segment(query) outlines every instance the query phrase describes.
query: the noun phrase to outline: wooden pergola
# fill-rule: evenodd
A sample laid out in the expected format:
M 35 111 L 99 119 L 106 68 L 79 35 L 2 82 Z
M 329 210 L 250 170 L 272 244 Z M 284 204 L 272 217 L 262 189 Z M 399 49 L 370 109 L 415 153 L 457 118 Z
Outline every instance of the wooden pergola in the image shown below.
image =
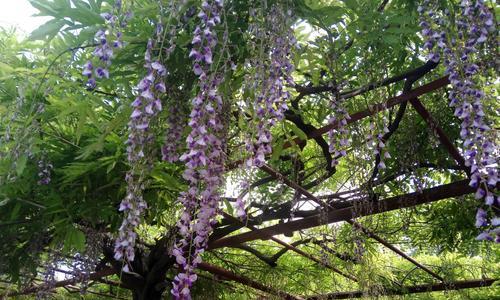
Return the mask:
M 258 217 L 250 216 L 243 222 L 227 214 L 223 215 L 210 240 L 208 251 L 227 247 L 244 249 L 252 254 L 252 248 L 244 244 L 258 240 L 271 241 L 283 247 L 283 251 L 291 251 L 327 268 L 353 282 L 359 281 L 355 276 L 298 248 L 299 243 L 294 245 L 277 238 L 279 234 L 289 234 L 297 231 L 339 222 L 346 222 L 369 238 L 374 240 L 428 274 L 433 283 L 424 285 L 404 286 L 386 289 L 384 295 L 397 295 L 448 290 L 456 290 L 491 286 L 498 279 L 482 278 L 473 280 L 449 282 L 438 272 L 422 264 L 355 220 L 362 217 L 439 201 L 444 199 L 466 195 L 476 191 L 469 186 L 467 178 L 447 184 L 437 186 L 414 192 L 371 201 L 357 196 L 333 202 L 332 198 L 316 196 L 304 187 L 268 165 L 264 165 L 260 169 L 270 176 L 265 183 L 276 180 L 290 188 L 305 201 L 313 201 L 318 205 L 317 209 L 297 212 L 292 220 L 273 225 L 264 224 L 290 214 L 289 207 L 283 205 L 267 211 Z M 339 93 L 333 85 L 311 87 L 295 86 L 298 100 L 309 95 L 324 93 L 338 93 L 342 99 L 349 99 L 374 89 L 405 80 L 405 87 L 401 95 L 387 99 L 368 109 L 350 114 L 349 124 L 357 122 L 385 110 L 399 105 L 399 120 L 403 117 L 408 102 L 416 110 L 439 140 L 441 145 L 457 163 L 461 171 L 469 175 L 464 159 L 454 144 L 418 98 L 438 90 L 449 84 L 447 77 L 443 77 L 413 89 L 412 84 L 437 66 L 430 62 L 418 68 L 401 75 L 364 86 L 354 90 Z M 218 266 L 203 262 L 199 265 L 199 269 L 214 275 L 222 283 L 227 284 L 231 281 L 283 299 L 343 299 L 360 297 L 367 295 L 367 291 L 357 291 L 335 292 L 310 297 L 290 294 Z M 107 276 L 121 273 L 119 268 L 111 263 L 90 275 L 89 280 L 128 288 L 126 283 L 117 283 L 106 279 Z M 340 125 L 335 123 L 317 129 L 306 131 L 307 138 L 315 140 Z M 4 297 L 35 293 L 47 287 L 41 284 L 22 291 L 5 293 Z M 79 280 L 75 278 L 56 282 L 52 286 L 57 288 L 74 285 Z M 398 123 L 383 137 L 386 142 L 396 130 Z M 228 170 L 236 168 L 242 161 L 228 163 Z M 303 146 L 306 141 L 296 138 L 294 144 Z M 247 227 L 247 232 L 229 235 L 235 231 Z M 283 148 L 291 147 L 293 143 L 286 143 Z M 163 250 L 167 254 L 163 244 L 158 251 Z

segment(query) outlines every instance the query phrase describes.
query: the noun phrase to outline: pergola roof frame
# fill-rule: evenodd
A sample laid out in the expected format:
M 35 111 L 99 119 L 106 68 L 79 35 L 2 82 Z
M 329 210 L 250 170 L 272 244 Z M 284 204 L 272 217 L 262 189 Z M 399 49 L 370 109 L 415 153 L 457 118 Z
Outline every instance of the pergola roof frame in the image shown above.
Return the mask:
M 442 282 L 436 284 L 405 287 L 402 291 L 387 291 L 392 295 L 407 293 L 416 293 L 449 289 L 458 289 L 489 286 L 496 280 L 491 279 L 445 282 L 442 277 L 405 254 L 394 246 L 390 244 L 352 219 L 358 217 L 394 210 L 472 193 L 474 190 L 468 184 L 468 180 L 464 180 L 431 188 L 418 192 L 387 198 L 375 204 L 371 203 L 366 203 L 354 210 L 352 206 L 340 209 L 336 209 L 321 200 L 299 185 L 287 179 L 280 173 L 265 165 L 262 169 L 276 179 L 280 180 L 299 193 L 321 205 L 323 209 L 318 215 L 258 229 L 251 225 L 247 225 L 252 231 L 218 239 L 210 243 L 209 250 L 225 247 L 231 247 L 239 244 L 258 239 L 270 239 L 295 252 L 314 261 L 319 262 L 317 259 L 305 252 L 274 237 L 274 235 L 285 233 L 341 221 L 346 221 L 363 232 L 368 236 L 376 240 Z M 420 101 L 418 97 L 445 86 L 450 82 L 446 76 L 438 79 L 395 97 L 389 98 L 386 102 L 375 105 L 369 109 L 352 114 L 347 123 L 353 123 L 399 104 L 409 101 L 426 122 L 429 127 L 435 132 L 441 143 L 460 166 L 464 166 L 464 159 L 447 136 Z M 286 299 L 304 299 L 299 296 L 295 296 L 272 288 L 245 277 L 219 267 L 206 263 L 201 263 L 199 268 L 216 275 Z M 341 292 L 311 297 L 306 299 L 324 299 L 342 299 L 364 294 L 361 290 L 352 292 Z M 120 273 L 115 269 L 107 267 L 90 275 L 90 280 L 98 280 L 110 275 Z M 308 140 L 320 136 L 339 126 L 334 123 L 318 129 L 307 135 Z M 26 295 L 42 290 L 45 286 L 41 285 L 18 292 L 3 294 L 7 296 Z M 77 282 L 76 278 L 55 282 L 55 288 L 71 285 Z M 295 144 L 302 144 L 306 141 L 296 138 L 293 143 L 286 143 L 283 148 L 288 148 Z M 376 87 L 359 90 L 351 96 L 353 97 Z M 228 165 L 228 170 L 236 167 L 240 162 L 234 162 Z M 392 83 L 407 78 L 400 76 L 387 83 Z M 320 221 L 320 214 L 326 214 L 326 222 Z M 343 272 L 337 269 L 336 272 L 342 275 Z M 329 89 L 316 91 L 325 92 Z

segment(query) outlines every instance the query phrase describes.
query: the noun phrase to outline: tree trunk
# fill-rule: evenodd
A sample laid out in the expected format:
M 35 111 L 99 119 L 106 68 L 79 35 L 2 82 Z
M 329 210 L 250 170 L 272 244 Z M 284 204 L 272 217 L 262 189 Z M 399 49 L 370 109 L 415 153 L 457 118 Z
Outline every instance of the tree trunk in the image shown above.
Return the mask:
M 164 286 L 159 288 L 159 289 L 154 287 L 150 288 L 146 287 L 144 289 L 140 290 L 134 290 L 133 293 L 133 300 L 163 300 L 162 295 L 165 289 L 164 287 L 165 285 L 160 283 L 160 284 L 156 286 Z M 168 296 L 167 299 L 169 299 Z

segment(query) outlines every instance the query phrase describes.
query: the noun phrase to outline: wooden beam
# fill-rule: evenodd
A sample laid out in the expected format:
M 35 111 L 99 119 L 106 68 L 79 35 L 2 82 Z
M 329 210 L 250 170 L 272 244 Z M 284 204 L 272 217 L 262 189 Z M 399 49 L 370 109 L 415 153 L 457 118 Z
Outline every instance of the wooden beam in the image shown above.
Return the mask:
M 475 190 L 468 185 L 468 180 L 459 181 L 420 191 L 392 197 L 373 203 L 366 203 L 355 207 L 350 207 L 334 210 L 324 210 L 316 215 L 298 220 L 278 224 L 257 230 L 239 234 L 216 240 L 209 244 L 209 249 L 212 249 L 236 245 L 254 240 L 267 239 L 271 236 L 287 233 L 342 221 L 346 221 L 354 218 L 371 215 L 432 202 L 453 197 L 461 196 L 467 194 L 475 192 Z
M 45 289 L 50 289 L 68 286 L 79 282 L 81 280 L 78 278 L 72 278 L 66 280 L 58 281 L 54 283 L 50 284 L 44 284 L 29 288 L 23 290 L 19 292 L 14 292 L 8 293 L 4 295 L 0 295 L 0 296 L 9 297 L 32 294 Z M 116 274 L 116 270 L 113 268 L 105 268 L 97 272 L 89 274 L 89 280 L 96 280 L 100 278 Z
M 345 221 L 347 222 L 362 232 L 369 237 L 375 240 L 394 252 L 405 259 L 412 263 L 419 268 L 423 270 L 438 280 L 443 281 L 443 278 L 425 266 L 419 263 L 414 259 L 407 255 L 402 251 L 373 232 L 369 230 L 354 220 L 349 219 Z M 264 164 L 261 168 L 263 170 L 275 178 L 280 180 L 300 194 L 309 198 L 318 204 L 324 207 L 327 211 L 334 210 L 334 207 L 324 202 L 320 199 L 315 196 L 303 187 L 296 183 L 288 179 L 284 176 L 270 167 L 270 166 Z
M 445 133 L 441 128 L 438 123 L 427 110 L 418 98 L 410 99 L 410 102 L 415 109 L 421 116 L 425 120 L 429 127 L 437 136 L 441 143 L 449 153 L 455 160 L 459 165 L 468 169 L 465 165 L 465 161 L 461 154 L 460 154 L 458 150 Z
M 245 285 L 256 289 L 282 298 L 288 300 L 303 300 L 303 298 L 298 296 L 294 296 L 283 291 L 278 290 L 268 286 L 260 283 L 251 279 L 234 273 L 228 270 L 221 268 L 217 266 L 203 262 L 198 265 L 198 269 L 200 269 L 229 280 Z
M 380 112 L 409 100 L 413 99 L 445 86 L 450 83 L 446 75 L 445 76 L 419 87 L 412 90 L 407 93 L 394 97 L 390 98 L 384 103 L 380 103 L 375 105 L 368 109 L 350 115 L 351 118 L 347 121 L 348 124 L 356 122 L 362 119 Z M 333 123 L 320 128 L 317 130 L 307 135 L 307 138 L 310 139 L 325 134 L 331 130 L 337 128 L 339 124 Z M 294 144 L 300 144 L 306 142 L 298 138 L 294 140 Z M 290 143 L 284 143 L 283 150 L 293 145 Z
M 321 260 L 301 250 L 296 247 L 285 242 L 275 237 L 270 236 L 269 239 L 281 245 L 287 249 L 292 251 L 317 263 L 330 269 L 340 275 L 355 282 L 359 282 L 355 277 L 344 272 L 334 266 L 330 263 L 325 261 L 321 261 Z M 235 218 L 228 214 L 223 213 L 224 217 L 229 219 L 233 221 L 233 222 L 242 223 L 241 221 Z M 255 226 L 248 224 L 244 225 L 254 231 L 259 230 Z
M 380 103 L 373 106 L 368 109 L 351 114 L 350 119 L 346 121 L 348 124 L 353 123 L 387 109 L 412 99 L 446 86 L 449 82 L 447 76 L 445 76 L 421 86 L 401 95 L 387 99 L 384 103 Z M 333 123 L 320 128 L 306 135 L 308 140 L 322 135 L 333 129 L 338 128 L 338 123 Z M 296 138 L 293 143 L 287 142 L 284 144 L 283 149 L 286 149 L 290 147 L 294 144 L 300 145 L 305 143 L 307 141 Z M 231 170 L 239 166 L 245 160 L 241 159 L 241 160 L 234 161 L 227 164 L 226 169 Z
M 404 295 L 418 293 L 422 293 L 439 291 L 458 290 L 474 288 L 489 287 L 499 279 L 483 279 L 479 280 L 471 280 L 450 282 L 433 284 L 409 286 L 398 289 L 387 288 L 382 294 L 372 295 L 373 297 L 389 295 Z M 317 300 L 340 299 L 362 298 L 360 297 L 370 296 L 370 293 L 366 291 L 352 291 L 350 292 L 339 292 L 309 297 L 306 300 Z

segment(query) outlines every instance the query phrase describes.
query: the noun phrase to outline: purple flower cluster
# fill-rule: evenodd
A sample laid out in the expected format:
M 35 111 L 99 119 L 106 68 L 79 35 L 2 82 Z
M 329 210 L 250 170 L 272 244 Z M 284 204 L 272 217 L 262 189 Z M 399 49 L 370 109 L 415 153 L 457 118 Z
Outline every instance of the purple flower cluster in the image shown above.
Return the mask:
M 142 215 L 147 206 L 143 198 L 143 191 L 145 188 L 145 179 L 152 166 L 154 155 L 154 134 L 150 128 L 152 121 L 158 113 L 162 111 L 162 104 L 160 98 L 166 91 L 164 78 L 167 74 L 167 70 L 159 60 L 152 60 L 152 52 L 155 45 L 154 41 L 150 39 L 147 44 L 147 48 L 145 54 L 145 67 L 147 70 L 147 75 L 137 84 L 138 95 L 131 105 L 133 109 L 128 125 L 129 129 L 129 134 L 127 142 L 127 151 L 130 168 L 125 177 L 127 184 L 127 192 L 125 197 L 120 204 L 119 210 L 125 212 L 125 217 L 119 230 L 119 236 L 115 244 L 115 259 L 120 260 L 124 258 L 128 261 L 134 260 L 134 248 L 137 236 L 134 230 L 140 223 Z M 158 25 L 156 31 L 156 43 L 161 42 L 163 27 Z
M 241 219 L 245 219 L 247 215 L 246 213 L 245 206 L 245 202 L 243 198 L 248 194 L 251 188 L 248 179 L 246 179 L 240 182 L 240 188 L 241 192 L 236 199 L 235 205 L 236 211 L 236 216 Z
M 255 111 L 254 117 L 257 123 L 255 130 L 256 138 L 247 138 L 245 149 L 253 155 L 246 161 L 246 167 L 260 167 L 266 162 L 266 156 L 272 152 L 271 143 L 272 136 L 270 131 L 277 121 L 284 119 L 284 112 L 288 110 L 287 101 L 290 97 L 290 93 L 284 88 L 284 84 L 294 85 L 291 74 L 295 68 L 291 62 L 292 49 L 296 46 L 296 41 L 288 21 L 291 16 L 285 14 L 283 10 L 274 5 L 269 12 L 261 12 L 266 15 L 264 27 L 257 22 L 251 26 L 251 34 L 261 40 L 260 48 L 253 50 L 266 53 L 255 58 L 251 62 L 255 70 L 247 88 L 255 93 L 252 106 Z
M 38 184 L 41 185 L 47 185 L 50 183 L 51 179 L 51 174 L 53 167 L 51 163 L 47 161 L 45 157 L 43 155 L 43 157 L 39 159 L 38 164 L 39 174 L 38 172 L 39 179 Z
M 330 106 L 333 111 L 333 115 L 329 118 L 328 123 L 331 125 L 336 124 L 335 128 L 328 132 L 329 144 L 329 152 L 333 154 L 332 167 L 337 166 L 340 158 L 346 155 L 346 151 L 345 148 L 349 146 L 349 141 L 348 136 L 349 132 L 347 128 L 347 121 L 351 118 L 345 109 L 344 109 L 342 101 L 339 97 L 331 102 Z
M 466 166 L 470 168 L 470 186 L 477 188 L 476 199 L 485 199 L 486 206 L 499 205 L 500 199 L 493 192 L 499 182 L 497 164 L 498 147 L 494 141 L 494 134 L 484 120 L 483 102 L 486 96 L 477 83 L 477 75 L 482 69 L 474 62 L 482 57 L 480 48 L 488 39 L 491 33 L 496 32 L 493 15 L 482 0 L 461 0 L 460 5 L 460 12 L 456 21 L 456 35 L 451 31 L 446 31 L 447 25 L 443 16 L 449 16 L 448 11 L 441 12 L 431 5 L 429 0 L 425 0 L 418 10 L 422 18 L 420 23 L 425 41 L 424 48 L 429 51 L 429 58 L 435 61 L 440 61 L 440 49 L 443 54 L 443 60 L 452 88 L 449 94 L 450 104 L 455 110 L 454 114 L 461 120 L 461 128 L 460 135 L 462 140 Z M 488 221 L 487 212 L 480 208 L 476 216 L 476 226 L 481 227 L 493 226 L 498 228 L 485 231 L 476 238 L 480 240 L 493 240 L 491 234 L 496 235 L 496 240 L 500 243 L 500 229 L 492 220 Z
M 294 69 L 292 62 L 293 49 L 297 44 L 289 23 L 291 16 L 284 13 L 283 9 L 274 5 L 269 12 L 261 7 L 257 15 L 256 10 L 251 11 L 252 21 L 249 32 L 251 38 L 256 41 L 250 45 L 255 56 L 248 62 L 253 71 L 247 78 L 245 88 L 251 96 L 247 104 L 249 110 L 254 112 L 249 131 L 253 133 L 245 138 L 245 147 L 250 156 L 245 162 L 245 168 L 251 169 L 255 167 L 260 167 L 266 162 L 266 156 L 272 153 L 272 140 L 271 129 L 276 123 L 284 118 L 284 112 L 288 110 L 287 101 L 290 97 L 290 93 L 285 88 L 286 83 L 293 87 L 294 83 L 291 74 Z M 244 219 L 246 214 L 243 197 L 248 191 L 248 183 L 244 181 L 241 185 L 244 192 L 236 199 L 236 213 L 239 218 Z
M 198 76 L 199 84 L 199 92 L 193 100 L 189 123 L 191 131 L 186 140 L 188 149 L 180 158 L 186 166 L 183 176 L 189 183 L 189 188 L 187 192 L 182 193 L 178 200 L 184 205 L 184 210 L 177 224 L 181 238 L 174 247 L 172 254 L 175 258 L 177 265 L 181 271 L 174 279 L 172 293 L 174 299 L 191 299 L 190 288 L 197 278 L 193 271 L 201 261 L 201 256 L 207 245 L 208 238 L 216 221 L 215 218 L 219 209 L 220 196 L 218 190 L 223 182 L 224 160 L 225 160 L 223 134 L 224 127 L 221 121 L 222 99 L 218 92 L 218 88 L 224 78 L 214 71 L 214 51 L 218 43 L 217 35 L 214 30 L 216 25 L 221 23 L 220 13 L 223 7 L 222 0 L 203 1 L 198 16 L 202 23 L 195 28 L 192 43 L 193 47 L 189 55 L 193 62 L 193 72 Z
M 170 91 L 168 91 L 170 100 L 168 104 L 169 112 L 167 119 L 168 128 L 165 136 L 164 143 L 161 150 L 162 156 L 162 160 L 169 162 L 175 162 L 179 160 L 179 154 L 183 144 L 181 137 L 187 122 L 187 114 L 184 109 L 185 105 L 182 96 L 175 95 Z M 181 18 L 184 22 L 188 22 L 189 18 L 196 13 L 190 11 L 195 9 L 192 5 L 183 17 L 180 16 L 187 1 L 183 0 L 178 2 L 172 1 L 168 9 L 171 19 L 177 19 Z M 168 46 L 165 50 L 166 57 L 169 57 L 176 47 L 175 40 L 176 34 L 178 30 L 177 25 L 171 25 L 165 29 L 169 38 Z
M 362 260 L 366 252 L 365 244 L 363 240 L 359 237 L 355 237 L 354 240 L 354 253 L 355 257 L 359 260 Z
M 372 151 L 374 155 L 380 155 L 380 161 L 376 168 L 381 169 L 386 169 L 386 166 L 384 160 L 385 159 L 391 158 L 390 153 L 384 149 L 386 145 L 385 144 L 383 138 L 384 133 L 390 132 L 387 126 L 388 125 L 384 125 L 383 133 L 377 131 L 379 130 L 375 121 L 371 120 L 369 125 L 370 133 L 368 136 L 367 143 Z M 384 124 L 387 124 L 387 121 L 384 114 L 384 118 L 383 120 Z
M 53 167 L 47 159 L 45 153 L 38 157 L 35 154 L 34 148 L 36 148 L 38 143 L 43 142 L 36 137 L 40 137 L 41 126 L 40 122 L 45 106 L 43 102 L 33 102 L 31 108 L 25 97 L 24 87 L 18 87 L 18 96 L 16 97 L 15 106 L 12 110 L 9 120 L 5 120 L 5 126 L 4 134 L 0 136 L 0 145 L 11 144 L 10 151 L 0 151 L 0 158 L 5 159 L 11 162 L 11 168 L 4 176 L 0 176 L 0 184 L 3 184 L 3 180 L 14 181 L 18 178 L 17 170 L 18 165 L 23 157 L 36 162 L 38 169 L 39 185 L 47 185 L 50 181 L 51 171 Z M 26 116 L 32 121 L 26 126 L 16 126 L 16 124 L 24 124 Z M 30 114 L 24 115 L 24 111 L 30 111 Z M 0 120 L 4 121 L 2 117 Z
M 85 63 L 82 75 L 87 77 L 86 87 L 90 90 L 96 89 L 96 79 L 109 78 L 109 68 L 114 52 L 114 48 L 123 48 L 122 33 L 121 29 L 125 28 L 132 15 L 129 11 L 121 16 L 122 6 L 122 0 L 118 0 L 113 4 L 113 13 L 102 13 L 101 17 L 105 20 L 107 29 L 99 29 L 95 35 L 95 39 L 97 44 L 93 52 L 93 56 L 99 60 L 95 65 L 90 60 Z
M 162 148 L 162 160 L 170 162 L 174 162 L 178 161 L 179 157 L 179 150 L 183 144 L 181 139 L 185 124 L 185 117 L 180 108 L 176 105 L 169 105 L 169 114 L 167 119 L 168 129 L 165 138 L 165 142 Z
M 40 300 L 44 299 L 48 299 L 51 292 L 55 287 L 55 274 L 57 267 L 57 263 L 61 259 L 59 254 L 49 252 L 46 259 L 45 264 L 45 269 L 43 272 L 43 280 L 44 284 L 43 284 L 41 289 L 37 293 L 35 299 Z
M 42 130 L 40 121 L 46 105 L 42 102 L 35 102 L 30 109 L 32 114 L 31 123 L 27 126 L 14 127 L 16 131 L 12 132 L 12 125 L 15 123 L 24 123 L 19 121 L 23 111 L 27 109 L 26 105 L 27 103 L 25 98 L 23 88 L 18 88 L 19 95 L 16 99 L 16 105 L 8 122 L 7 122 L 4 135 L 0 137 L 0 145 L 3 143 L 13 143 L 11 150 L 0 153 L 0 158 L 9 158 L 12 163 L 11 169 L 6 175 L 6 180 L 16 180 L 17 176 L 16 171 L 20 158 L 25 157 L 36 162 L 38 169 L 38 185 L 48 185 L 51 181 L 51 177 L 53 166 L 47 157 L 47 153 L 44 149 L 38 157 L 34 149 L 41 146 L 40 143 L 43 143 L 43 139 L 36 139 L 43 136 L 40 131 Z M 3 181 L 3 176 L 0 176 L 0 185 Z

